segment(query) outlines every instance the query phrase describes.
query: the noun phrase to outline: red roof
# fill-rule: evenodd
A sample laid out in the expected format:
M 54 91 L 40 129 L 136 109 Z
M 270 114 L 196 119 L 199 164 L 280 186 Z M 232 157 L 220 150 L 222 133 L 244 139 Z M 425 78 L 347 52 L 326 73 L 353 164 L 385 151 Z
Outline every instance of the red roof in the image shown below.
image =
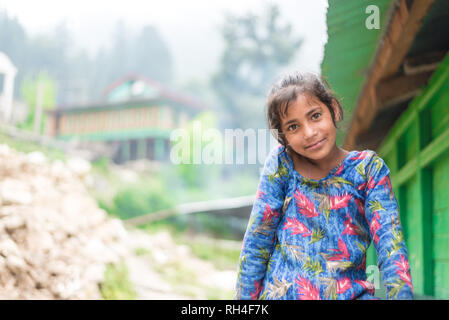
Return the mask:
M 117 80 L 110 85 L 106 88 L 102 95 L 104 100 L 111 92 L 122 84 L 128 81 L 133 80 L 138 80 L 142 81 L 146 83 L 152 87 L 157 89 L 160 98 L 164 98 L 170 100 L 190 106 L 196 109 L 202 110 L 209 109 L 203 103 L 197 100 L 193 97 L 183 93 L 179 93 L 169 89 L 160 83 L 154 80 L 144 76 L 135 73 L 131 73 Z

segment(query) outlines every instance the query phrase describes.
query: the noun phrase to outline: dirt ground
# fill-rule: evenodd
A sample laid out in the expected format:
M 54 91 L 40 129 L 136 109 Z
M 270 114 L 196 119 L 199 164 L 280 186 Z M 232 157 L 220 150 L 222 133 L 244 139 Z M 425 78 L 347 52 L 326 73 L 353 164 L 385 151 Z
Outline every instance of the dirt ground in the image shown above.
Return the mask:
M 236 276 L 237 265 L 235 270 L 219 270 L 210 262 L 198 258 L 193 254 L 188 246 L 175 243 L 168 231 L 162 231 L 152 235 L 141 230 L 135 229 L 128 229 L 127 246 L 132 253 L 126 260 L 130 281 L 134 284 L 138 299 L 151 300 L 155 299 L 166 300 L 205 299 L 232 299 Z

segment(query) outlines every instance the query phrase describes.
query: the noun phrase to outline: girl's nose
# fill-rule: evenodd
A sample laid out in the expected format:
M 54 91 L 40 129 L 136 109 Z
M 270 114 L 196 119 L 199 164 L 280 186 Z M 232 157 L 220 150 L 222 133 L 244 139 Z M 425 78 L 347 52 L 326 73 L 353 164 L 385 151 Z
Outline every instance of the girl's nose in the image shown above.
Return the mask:
M 304 138 L 307 140 L 313 139 L 316 135 L 316 132 L 313 126 L 308 125 L 304 125 Z

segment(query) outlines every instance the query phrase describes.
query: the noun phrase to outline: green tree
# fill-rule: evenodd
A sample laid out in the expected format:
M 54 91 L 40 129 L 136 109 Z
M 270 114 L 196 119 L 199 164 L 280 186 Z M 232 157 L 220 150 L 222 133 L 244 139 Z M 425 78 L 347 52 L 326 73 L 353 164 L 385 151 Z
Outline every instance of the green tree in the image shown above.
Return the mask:
M 173 79 L 173 63 L 170 51 L 164 40 L 154 26 L 149 25 L 144 27 L 134 41 L 131 69 L 153 79 L 163 83 L 170 83 Z
M 126 24 L 120 20 L 116 25 L 111 48 L 101 48 L 93 60 L 89 73 L 91 80 L 89 84 L 91 97 L 97 99 L 104 93 L 105 88 L 118 79 L 128 74 L 135 73 L 145 76 L 159 82 L 167 84 L 171 83 L 173 76 L 173 63 L 170 51 L 164 39 L 159 32 L 154 26 L 148 25 L 136 34 L 132 33 Z
M 108 211 L 111 211 L 123 219 L 130 218 L 172 207 L 175 203 L 175 201 L 170 195 L 163 181 L 155 179 L 136 183 L 124 186 L 118 191 L 113 200 L 113 207 Z
M 289 64 L 302 44 L 302 39 L 293 35 L 291 24 L 287 23 L 281 25 L 279 8 L 274 5 L 270 5 L 263 16 L 248 14 L 244 16 L 228 16 L 222 29 L 222 34 L 225 41 L 225 49 L 222 55 L 220 68 L 212 78 L 212 85 L 227 115 L 227 126 L 244 128 L 264 126 L 263 105 L 270 84 L 282 68 Z
M 22 96 L 24 100 L 25 100 L 29 107 L 29 112 L 26 120 L 18 126 L 22 129 L 29 130 L 33 130 L 34 126 L 34 122 L 35 114 L 36 109 L 38 84 L 40 83 L 42 90 L 42 113 L 40 131 L 42 134 L 43 130 L 43 126 L 46 120 L 46 116 L 45 111 L 54 109 L 56 102 L 56 85 L 54 79 L 46 72 L 42 72 L 35 79 L 29 76 L 24 79 L 21 90 Z
M 116 29 L 110 47 L 101 49 L 96 56 L 92 58 L 83 50 L 76 48 L 70 31 L 64 22 L 55 27 L 52 31 L 31 36 L 27 34 L 25 29 L 16 18 L 8 15 L 6 11 L 0 11 L 0 51 L 5 52 L 18 69 L 16 80 L 16 88 L 21 88 L 26 78 L 38 77 L 41 72 L 45 72 L 53 78 L 58 88 L 55 102 L 60 105 L 82 104 L 89 100 L 98 100 L 109 85 L 124 75 L 131 73 L 138 73 L 160 82 L 169 84 L 172 80 L 173 74 L 173 65 L 170 51 L 165 41 L 156 28 L 152 26 L 146 26 L 136 35 L 121 21 L 117 22 Z M 21 90 L 15 90 L 15 97 L 20 99 Z
M 27 44 L 28 39 L 25 30 L 18 20 L 9 16 L 6 11 L 0 11 L 0 51 L 4 52 L 9 57 L 13 64 L 17 67 L 19 71 L 16 77 L 15 82 L 16 84 L 20 84 L 23 78 L 23 73 L 21 72 L 26 65 L 27 61 L 27 55 L 28 51 Z M 14 90 L 14 96 L 19 97 L 21 91 L 18 90 Z
M 206 164 L 203 162 L 202 155 L 206 153 L 208 149 L 212 152 L 208 155 L 213 157 L 214 147 L 218 150 L 222 150 L 223 142 L 220 136 L 220 141 L 217 141 L 217 138 L 210 137 L 208 142 L 203 140 L 206 130 L 216 128 L 218 123 L 217 118 L 213 112 L 207 111 L 198 115 L 189 122 L 185 128 L 189 135 L 183 139 L 187 138 L 183 145 L 189 150 L 182 150 L 188 152 L 187 163 L 183 163 L 176 165 L 176 169 L 186 187 L 207 190 L 207 186 L 219 180 L 220 169 L 220 165 L 214 163 L 210 164 Z M 195 145 L 198 141 L 201 146 L 201 154 L 197 155 L 201 163 L 195 164 Z M 172 141 L 172 144 L 182 143 L 179 141 Z M 195 126 L 202 129 L 195 131 Z

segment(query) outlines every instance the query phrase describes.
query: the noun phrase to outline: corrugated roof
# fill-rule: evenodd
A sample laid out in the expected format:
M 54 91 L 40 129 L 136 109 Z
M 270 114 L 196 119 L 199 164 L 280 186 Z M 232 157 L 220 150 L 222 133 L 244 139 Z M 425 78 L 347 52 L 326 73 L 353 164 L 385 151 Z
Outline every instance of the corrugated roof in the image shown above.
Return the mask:
M 434 51 L 446 51 L 449 46 L 449 37 L 447 37 L 449 9 L 449 1 L 445 0 L 439 0 L 434 4 L 424 19 L 422 27 L 416 37 L 408 55 L 413 56 L 428 52 L 430 49 Z
M 345 111 L 345 120 L 342 127 L 343 132 L 337 134 L 337 143 L 342 144 L 344 135 L 359 94 L 366 78 L 366 72 L 375 56 L 379 40 L 383 32 L 388 25 L 389 16 L 395 3 L 395 0 L 359 0 L 355 1 L 339 0 L 329 0 L 326 19 L 327 23 L 328 36 L 328 40 L 325 46 L 324 55 L 321 67 L 321 71 L 336 94 L 339 97 Z M 365 23 L 370 14 L 366 14 L 366 8 L 374 3 L 379 9 L 380 21 L 380 29 L 367 29 Z

